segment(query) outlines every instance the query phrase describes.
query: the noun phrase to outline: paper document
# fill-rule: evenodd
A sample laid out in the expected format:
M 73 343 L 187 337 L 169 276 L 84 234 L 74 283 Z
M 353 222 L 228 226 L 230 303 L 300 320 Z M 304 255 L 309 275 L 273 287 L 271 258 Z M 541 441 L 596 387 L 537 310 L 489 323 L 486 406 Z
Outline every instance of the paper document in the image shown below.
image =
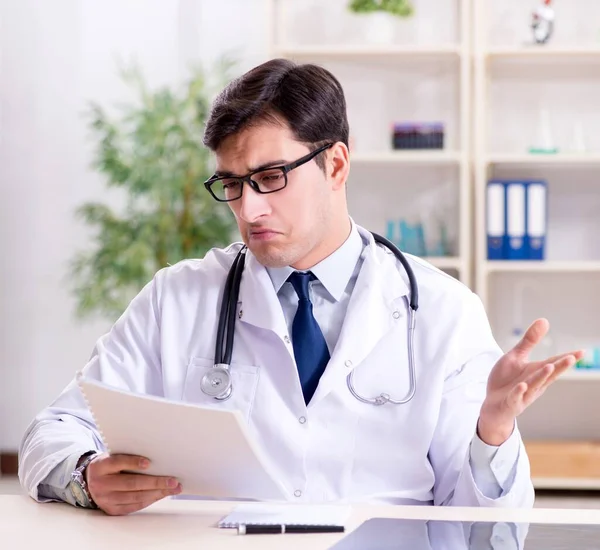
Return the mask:
M 313 505 L 281 504 L 246 503 L 237 506 L 233 511 L 219 522 L 219 528 L 237 528 L 239 524 L 272 525 L 295 525 L 316 526 L 320 525 L 333 526 L 344 526 L 351 510 L 349 506 L 341 505 Z
M 186 494 L 225 499 L 234 498 L 264 500 L 285 500 L 284 488 L 270 474 L 267 460 L 251 437 L 241 414 L 237 411 L 217 410 L 150 396 L 134 394 L 79 376 L 78 382 L 106 446 L 111 454 L 125 454 L 140 455 L 151 460 L 151 467 L 139 473 L 177 477 L 182 486 L 182 494 Z

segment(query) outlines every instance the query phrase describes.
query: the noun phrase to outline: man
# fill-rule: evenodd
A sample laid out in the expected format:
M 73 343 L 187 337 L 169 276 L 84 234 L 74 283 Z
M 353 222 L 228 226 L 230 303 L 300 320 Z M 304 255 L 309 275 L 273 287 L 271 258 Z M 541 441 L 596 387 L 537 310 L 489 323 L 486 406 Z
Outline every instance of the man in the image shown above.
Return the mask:
M 412 294 L 406 271 L 386 248 L 376 245 L 371 234 L 354 223 L 347 210 L 345 186 L 349 171 L 348 126 L 344 93 L 335 77 L 320 67 L 273 59 L 232 82 L 216 100 L 206 128 L 204 144 L 216 153 L 217 173 L 205 185 L 217 200 L 228 201 L 248 250 L 239 296 L 231 373 L 235 387 L 229 399 L 220 402 L 202 392 L 204 375 L 213 367 L 217 321 L 227 274 L 240 248 L 239 244 L 161 270 L 133 301 L 109 333 L 100 339 L 84 372 L 87 376 L 124 389 L 214 407 L 241 410 L 254 436 L 273 461 L 274 474 L 287 488 L 289 499 L 301 502 L 354 501 L 485 506 L 532 506 L 533 496 L 528 460 L 516 424 L 516 417 L 580 356 L 580 351 L 539 362 L 528 362 L 528 354 L 548 329 L 545 319 L 532 324 L 520 344 L 503 356 L 493 339 L 480 301 L 468 288 L 419 259 L 408 257 L 419 287 L 419 315 L 411 347 L 407 303 Z M 109 456 L 77 386 L 72 382 L 52 406 L 41 412 L 24 435 L 20 456 L 20 478 L 28 493 L 36 500 L 62 500 L 82 506 L 97 506 L 109 514 L 128 514 L 182 490 L 176 479 L 122 473 L 147 463 L 145 457 Z M 404 404 L 373 405 L 372 397 L 382 394 L 396 401 L 412 395 Z

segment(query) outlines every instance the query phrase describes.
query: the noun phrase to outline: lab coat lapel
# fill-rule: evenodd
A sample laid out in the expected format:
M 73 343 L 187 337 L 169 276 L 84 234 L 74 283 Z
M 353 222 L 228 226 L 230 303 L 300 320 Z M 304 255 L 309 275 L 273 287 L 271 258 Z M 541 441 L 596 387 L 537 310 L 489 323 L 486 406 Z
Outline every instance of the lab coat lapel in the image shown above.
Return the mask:
M 240 286 L 240 292 L 238 304 L 238 318 L 241 322 L 250 324 L 263 329 L 273 331 L 283 336 L 288 333 L 281 305 L 279 301 L 272 282 L 265 267 L 257 261 L 251 252 L 247 251 L 245 267 Z
M 312 406 L 323 398 L 336 386 L 345 382 L 346 376 L 368 356 L 377 344 L 396 323 L 405 321 L 407 313 L 403 297 L 409 293 L 409 287 L 401 274 L 403 269 L 392 254 L 378 246 L 372 240 L 365 252 L 365 259 L 356 282 L 350 301 L 339 339 L 317 389 L 310 403 Z

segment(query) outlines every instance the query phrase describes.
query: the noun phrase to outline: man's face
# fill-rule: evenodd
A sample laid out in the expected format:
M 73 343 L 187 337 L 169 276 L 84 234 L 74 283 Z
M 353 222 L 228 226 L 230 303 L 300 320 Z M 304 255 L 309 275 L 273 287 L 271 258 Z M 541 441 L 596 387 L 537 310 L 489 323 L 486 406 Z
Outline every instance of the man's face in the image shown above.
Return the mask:
M 331 222 L 334 205 L 331 178 L 326 175 L 314 159 L 288 172 L 286 188 L 269 194 L 259 194 L 244 182 L 242 197 L 228 203 L 234 214 L 243 240 L 259 262 L 268 267 L 281 267 L 289 265 L 302 269 L 312 267 L 311 254 L 324 240 Z M 251 127 L 226 139 L 217 150 L 217 171 L 242 176 L 257 168 L 274 162 L 281 166 L 296 160 L 311 152 L 307 146 L 297 141 L 287 126 L 268 123 Z M 328 155 L 327 149 L 322 155 Z

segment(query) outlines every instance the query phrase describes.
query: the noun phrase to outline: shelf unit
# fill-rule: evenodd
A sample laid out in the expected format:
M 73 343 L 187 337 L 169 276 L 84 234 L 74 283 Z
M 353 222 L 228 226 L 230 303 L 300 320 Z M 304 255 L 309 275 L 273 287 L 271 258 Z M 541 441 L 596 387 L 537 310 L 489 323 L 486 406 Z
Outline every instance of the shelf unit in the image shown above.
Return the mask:
M 600 43 L 587 46 L 548 45 L 544 46 L 518 46 L 502 43 L 488 45 L 487 19 L 493 9 L 504 11 L 520 10 L 522 17 L 529 10 L 516 0 L 492 4 L 492 0 L 456 0 L 460 33 L 456 41 L 439 45 L 423 43 L 380 45 L 329 42 L 304 44 L 287 41 L 285 0 L 268 0 L 269 12 L 272 22 L 271 55 L 338 67 L 352 64 L 365 69 L 363 77 L 367 81 L 371 67 L 385 67 L 386 74 L 401 74 L 408 67 L 439 63 L 456 72 L 459 84 L 457 138 L 449 151 L 394 151 L 383 148 L 368 151 L 360 147 L 351 150 L 352 170 L 368 174 L 383 170 L 410 171 L 420 182 L 422 176 L 453 170 L 458 181 L 460 215 L 457 221 L 460 253 L 454 257 L 425 258 L 438 268 L 451 272 L 477 292 L 481 298 L 494 328 L 497 307 L 508 307 L 492 283 L 506 279 L 512 282 L 533 278 L 535 284 L 552 277 L 573 286 L 574 281 L 600 281 L 600 249 L 598 259 L 509 262 L 487 260 L 485 229 L 485 185 L 494 173 L 533 173 L 546 175 L 551 182 L 559 171 L 570 174 L 600 171 L 600 142 L 596 152 L 584 153 L 563 152 L 553 155 L 530 154 L 517 147 L 510 150 L 488 145 L 490 91 L 497 76 L 515 70 L 521 72 L 510 83 L 529 87 L 529 78 L 539 88 L 539 79 L 563 72 L 569 78 L 577 77 L 577 67 L 589 65 L 595 68 L 583 73 L 587 79 L 600 74 Z M 535 487 L 562 489 L 600 489 L 600 469 L 594 469 L 593 464 L 599 454 L 594 442 L 597 432 L 592 420 L 581 422 L 581 415 L 587 415 L 590 399 L 600 378 L 600 370 L 574 370 L 564 374 L 535 405 L 526 411 L 520 423 L 527 447 L 533 457 L 532 467 Z M 562 424 L 562 429 L 583 441 L 567 437 L 550 445 L 535 434 L 545 433 L 548 440 L 556 430 L 548 421 L 545 406 L 556 423 L 573 408 L 584 408 Z M 548 449 L 560 455 L 566 470 L 547 475 L 546 465 L 558 464 Z M 567 315 L 577 315 L 567 297 L 562 303 L 552 295 L 547 302 L 560 302 Z M 521 132 L 524 121 L 516 114 L 509 131 Z M 367 96 L 360 105 L 363 110 L 374 107 Z M 397 182 L 398 188 L 411 185 L 409 180 Z M 569 467 L 587 463 L 578 473 Z M 561 399 L 571 399 L 569 407 L 563 407 Z M 317 4 L 328 7 L 343 0 Z M 562 9 L 576 9 L 565 3 Z M 373 206 L 367 202 L 362 208 Z M 335 17 L 327 20 L 339 22 Z
M 368 178 L 379 170 L 397 173 L 400 180 L 392 189 L 396 194 L 409 187 L 410 177 L 405 177 L 406 185 L 401 174 L 428 174 L 432 178 L 447 174 L 455 181 L 457 216 L 453 234 L 457 235 L 454 255 L 449 257 L 423 257 L 431 264 L 455 276 L 468 286 L 472 286 L 472 228 L 470 212 L 472 211 L 471 168 L 469 160 L 471 87 L 470 54 L 470 23 L 471 17 L 470 0 L 453 0 L 456 4 L 457 39 L 450 43 L 395 44 L 368 44 L 358 40 L 351 43 L 305 43 L 290 40 L 286 29 L 293 16 L 289 16 L 290 0 L 269 0 L 269 14 L 272 24 L 270 57 L 285 57 L 296 61 L 316 63 L 330 69 L 341 80 L 347 95 L 350 117 L 351 131 L 361 135 L 361 124 L 353 124 L 349 91 L 336 68 L 352 65 L 365 71 L 375 66 L 389 75 L 401 75 L 405 67 L 429 64 L 454 71 L 458 90 L 455 108 L 456 134 L 455 144 L 443 150 L 394 150 L 380 147 L 372 148 L 351 147 L 351 170 L 349 194 L 367 192 Z M 385 220 L 379 213 L 390 206 L 390 197 L 381 189 L 381 200 L 375 213 L 371 213 L 374 200 L 364 202 L 357 198 L 351 205 L 351 214 L 358 223 L 363 219 L 370 219 L 364 225 L 374 231 L 386 234 Z M 346 0 L 332 0 L 327 9 L 334 3 L 347 4 Z M 371 215 L 363 218 L 360 206 Z M 361 110 L 367 108 L 370 102 L 360 103 Z M 362 17 L 345 13 L 343 17 Z M 337 17 L 336 24 L 342 24 Z
M 563 92 L 562 84 L 570 79 L 588 79 L 600 74 L 600 44 L 587 46 L 509 46 L 488 45 L 489 36 L 488 19 L 494 9 L 489 0 L 473 1 L 473 85 L 474 93 L 473 148 L 475 249 L 474 256 L 475 288 L 482 300 L 496 336 L 507 333 L 508 323 L 517 316 L 512 310 L 518 308 L 526 312 L 525 304 L 519 301 L 511 308 L 511 300 L 519 298 L 514 290 L 530 284 L 538 294 L 537 303 L 550 312 L 555 301 L 561 329 L 569 324 L 565 317 L 573 320 L 575 335 L 586 319 L 593 326 L 600 328 L 594 314 L 595 301 L 585 304 L 585 293 L 579 287 L 593 288 L 596 274 L 600 283 L 600 259 L 562 259 L 554 252 L 547 261 L 488 261 L 485 225 L 486 205 L 486 184 L 492 177 L 542 177 L 548 181 L 550 194 L 558 190 L 560 174 L 565 174 L 562 184 L 569 194 L 591 173 L 596 180 L 600 173 L 600 150 L 583 153 L 534 154 L 501 150 L 495 146 L 499 141 L 509 142 L 505 135 L 492 134 L 491 121 L 495 113 L 504 125 L 493 131 L 508 133 L 514 129 L 504 122 L 511 116 L 504 112 L 500 115 L 492 109 L 511 109 L 515 135 L 527 129 L 527 123 L 520 115 L 526 107 L 513 103 L 519 99 L 516 93 L 508 98 L 500 95 L 516 85 L 528 108 L 533 104 L 533 85 L 540 94 L 540 104 L 547 108 L 558 97 L 546 91 L 546 81 Z M 534 486 L 539 489 L 600 489 L 600 467 L 596 468 L 600 436 L 592 421 L 584 417 L 595 417 L 589 408 L 595 405 L 595 388 L 600 389 L 600 370 L 572 369 L 563 375 L 520 419 L 520 426 L 531 461 Z M 514 1 L 499 7 L 504 12 L 523 8 Z M 576 293 L 570 301 L 557 299 L 556 292 Z M 562 343 L 556 353 L 584 346 L 583 341 L 567 348 Z M 580 224 L 576 209 L 571 215 L 570 224 Z M 594 184 L 590 181 L 587 191 L 593 193 Z M 531 315 L 541 315 L 536 308 L 531 308 Z M 500 78 L 506 79 L 499 87 L 494 88 Z M 589 314 L 582 312 L 587 307 L 592 308 Z M 578 106 L 574 105 L 570 109 L 575 114 Z M 587 72 L 582 67 L 594 67 Z M 513 143 L 524 143 L 516 138 Z

